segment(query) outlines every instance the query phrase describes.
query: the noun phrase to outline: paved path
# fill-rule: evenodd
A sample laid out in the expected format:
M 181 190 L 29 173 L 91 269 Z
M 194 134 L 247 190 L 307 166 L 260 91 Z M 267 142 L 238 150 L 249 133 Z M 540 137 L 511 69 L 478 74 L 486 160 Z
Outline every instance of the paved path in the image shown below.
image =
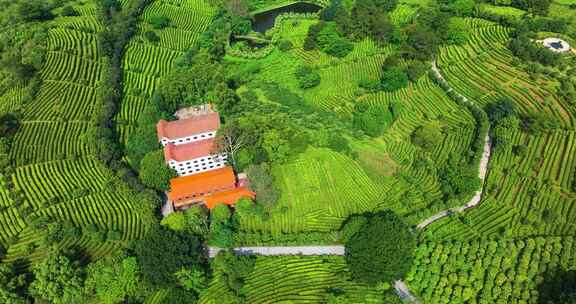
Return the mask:
M 434 222 L 455 212 L 462 212 L 479 204 L 481 200 L 484 188 L 484 181 L 487 173 L 487 169 L 491 152 L 491 139 L 489 135 L 489 129 L 488 131 L 485 140 L 484 148 L 479 167 L 479 177 L 481 181 L 481 187 L 470 200 L 463 206 L 441 211 L 424 220 L 417 225 L 417 228 L 422 229 Z M 432 70 L 438 78 L 442 80 L 448 84 L 442 75 L 434 60 L 432 63 Z M 465 103 L 471 103 L 468 98 L 458 93 L 456 94 L 460 96 Z M 449 86 L 448 92 L 453 91 L 453 88 Z
M 239 254 L 248 254 L 268 255 L 272 256 L 277 255 L 338 255 L 343 256 L 345 253 L 345 248 L 341 245 L 335 245 L 331 246 L 282 246 L 260 247 L 237 247 L 232 250 Z M 214 258 L 223 248 L 217 247 L 208 247 L 209 257 Z
M 401 280 L 398 280 L 394 282 L 394 287 L 398 296 L 405 302 L 412 303 L 419 303 L 419 302 L 415 296 L 411 293 L 407 285 Z

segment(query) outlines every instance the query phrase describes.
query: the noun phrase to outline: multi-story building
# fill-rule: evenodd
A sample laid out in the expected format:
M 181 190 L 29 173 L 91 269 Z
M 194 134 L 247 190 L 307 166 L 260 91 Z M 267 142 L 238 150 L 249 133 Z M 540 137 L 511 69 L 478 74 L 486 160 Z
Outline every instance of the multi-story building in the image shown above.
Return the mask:
M 164 149 L 164 157 L 167 164 L 176 171 L 179 176 L 186 176 L 212 170 L 224 167 L 226 165 L 227 155 L 224 153 L 218 152 L 216 143 L 214 138 L 204 139 L 205 140 L 196 141 L 186 144 L 180 145 L 176 145 L 172 143 L 168 143 Z
M 175 170 L 179 177 L 170 180 L 171 189 L 167 194 L 169 201 L 176 210 L 185 209 L 196 204 L 203 204 L 209 208 L 221 203 L 233 206 L 240 198 L 247 198 L 254 199 L 255 193 L 247 188 L 247 179 L 245 174 L 239 174 L 238 182 L 232 167 L 226 166 L 227 154 L 220 151 L 215 137 L 220 124 L 219 114 L 213 111 L 210 105 L 203 105 L 179 110 L 176 115 L 179 119 L 175 121 L 159 121 L 157 125 L 158 140 L 164 147 L 164 155 L 166 164 Z
M 193 115 L 186 118 L 173 121 L 160 120 L 157 124 L 157 133 L 159 142 L 164 146 L 170 143 L 177 145 L 181 145 L 216 137 L 216 133 L 220 126 L 220 121 L 219 114 L 215 112 L 206 112 L 205 114 Z

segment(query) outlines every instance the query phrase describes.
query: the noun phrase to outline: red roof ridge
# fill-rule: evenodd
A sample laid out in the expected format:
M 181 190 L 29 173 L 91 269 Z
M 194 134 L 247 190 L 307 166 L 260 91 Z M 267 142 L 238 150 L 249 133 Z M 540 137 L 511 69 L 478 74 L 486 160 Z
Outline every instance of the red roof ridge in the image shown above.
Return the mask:
M 188 118 L 171 121 L 167 121 L 162 119 L 156 124 L 158 140 L 165 138 L 172 139 L 186 137 L 196 134 L 209 132 L 218 130 L 220 126 L 220 118 L 218 112 L 211 112 L 205 114 L 193 116 Z
M 204 157 L 210 156 L 218 153 L 218 147 L 215 138 L 210 138 L 202 140 L 188 143 L 180 145 L 169 143 L 164 147 L 164 156 L 167 164 L 170 160 L 178 161 L 179 162 Z

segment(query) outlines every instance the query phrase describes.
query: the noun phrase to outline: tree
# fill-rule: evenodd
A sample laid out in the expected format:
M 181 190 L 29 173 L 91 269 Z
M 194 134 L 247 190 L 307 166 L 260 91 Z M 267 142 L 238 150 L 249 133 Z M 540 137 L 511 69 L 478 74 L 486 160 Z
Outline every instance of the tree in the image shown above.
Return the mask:
M 380 80 L 382 90 L 389 92 L 395 91 L 399 89 L 404 88 L 408 85 L 408 77 L 404 71 L 400 67 L 395 66 L 391 67 L 384 67 Z
M 493 124 L 497 124 L 501 121 L 508 117 L 515 116 L 516 114 L 515 106 L 511 99 L 505 97 L 501 97 L 496 102 L 492 103 L 487 106 L 486 111 L 490 120 Z
M 21 18 L 26 21 L 32 21 L 36 20 L 39 21 L 52 19 L 55 16 L 50 12 L 50 8 L 48 4 L 44 1 L 36 0 L 31 0 L 29 1 L 21 1 L 18 6 L 18 13 Z
M 28 302 L 18 294 L 17 290 L 23 283 L 25 279 L 23 275 L 16 275 L 12 266 L 8 264 L 2 264 L 0 267 L 0 302 L 7 304 L 24 304 Z
M 149 23 L 153 26 L 154 29 L 162 29 L 166 27 L 170 24 L 170 20 L 167 16 L 161 15 L 158 16 L 154 16 L 149 19 Z
M 402 278 L 409 270 L 411 266 L 413 257 L 413 251 L 416 246 L 416 241 L 414 235 L 410 232 L 408 228 L 396 214 L 389 211 L 368 216 L 368 222 L 355 234 L 346 243 L 346 259 L 349 265 L 353 278 L 357 281 L 374 285 L 380 282 L 391 282 L 394 280 Z
M 236 156 L 238 151 L 242 149 L 248 142 L 246 135 L 241 128 L 237 121 L 231 120 L 228 122 L 218 130 L 218 136 L 217 136 L 219 144 L 218 147 L 229 156 L 232 161 L 232 165 L 237 169 Z
M 128 298 L 135 296 L 138 290 L 140 281 L 140 271 L 136 257 L 129 257 L 124 253 L 120 252 L 97 261 L 89 265 L 87 269 L 87 277 L 85 283 L 85 289 L 88 295 L 96 296 L 100 303 L 111 304 L 124 302 Z
M 242 299 L 243 293 L 242 287 L 244 286 L 244 279 L 253 271 L 256 260 L 254 256 L 246 255 L 237 255 L 230 251 L 223 251 L 218 254 L 214 260 L 214 264 L 222 273 L 228 288 L 238 297 Z
M 355 110 L 353 118 L 353 123 L 354 127 L 364 132 L 368 135 L 374 137 L 380 136 L 393 121 L 394 118 L 389 108 L 381 105 L 376 105 L 372 106 L 365 103 L 357 103 L 355 106 Z
M 140 166 L 139 177 L 143 184 L 152 188 L 163 191 L 169 190 L 169 180 L 177 176 L 175 170 L 167 166 L 164 160 L 164 153 L 162 149 L 158 149 L 158 150 L 150 152 L 143 157 Z
M 538 286 L 538 303 L 547 304 L 572 304 L 576 303 L 576 271 L 572 270 L 559 270 L 557 271 L 551 271 L 544 275 L 544 280 Z
M 61 15 L 62 16 L 77 16 L 79 15 L 77 11 L 70 5 L 66 5 L 66 6 L 62 8 Z
M 141 272 L 143 281 L 152 288 L 163 288 L 172 286 L 178 283 L 175 273 L 184 267 L 188 269 L 196 269 L 203 270 L 205 261 L 202 252 L 202 248 L 199 238 L 186 233 L 170 230 L 160 226 L 155 226 L 148 231 L 144 238 L 136 242 L 134 249 L 137 256 L 138 262 Z
M 197 206 L 184 210 L 186 211 L 172 213 L 162 219 L 161 224 L 168 227 L 173 230 L 186 232 L 194 234 L 198 236 L 206 236 L 209 230 L 208 221 L 208 214 L 205 207 L 201 206 Z
M 421 61 L 417 60 L 415 60 L 410 63 L 410 64 L 406 66 L 405 71 L 409 79 L 409 80 L 414 82 L 416 81 L 429 70 L 429 65 Z
M 5 114 L 0 116 L 0 137 L 10 137 L 15 134 L 19 126 L 19 123 L 15 115 L 11 114 Z
M 77 265 L 71 262 L 69 258 L 54 249 L 39 263 L 33 267 L 34 279 L 29 287 L 29 293 L 36 298 L 45 300 L 57 304 L 72 303 L 79 302 L 83 293 L 81 274 L 80 270 Z
M 274 178 L 270 171 L 270 167 L 268 163 L 261 163 L 261 164 L 249 166 L 246 172 L 249 178 L 250 186 L 256 193 L 256 202 L 261 205 L 270 207 L 275 205 L 280 196 L 280 190 L 276 187 L 275 183 Z
M 158 43 L 160 41 L 160 37 L 153 31 L 146 31 L 144 34 L 145 38 L 150 42 L 154 44 Z
M 469 38 L 469 35 L 466 29 L 467 28 L 464 19 L 460 18 L 451 18 L 449 22 L 447 33 L 447 39 L 449 43 L 457 45 L 461 45 L 467 42 Z
M 416 145 L 421 147 L 422 149 L 430 151 L 443 140 L 443 136 L 441 131 L 438 125 L 431 123 L 424 126 L 420 126 L 415 129 L 411 136 L 412 142 Z
M 311 88 L 317 86 L 320 82 L 320 74 L 309 66 L 301 66 L 296 69 L 295 74 L 295 75 L 298 80 L 300 88 L 305 89 Z
M 467 16 L 471 15 L 475 6 L 475 1 L 473 0 L 456 0 L 450 4 L 449 7 L 451 11 L 455 14 L 459 16 Z
M 207 284 L 206 280 L 206 276 L 204 272 L 197 269 L 188 269 L 184 267 L 177 272 L 175 274 L 180 286 L 186 290 L 194 292 L 199 295 L 206 286 Z

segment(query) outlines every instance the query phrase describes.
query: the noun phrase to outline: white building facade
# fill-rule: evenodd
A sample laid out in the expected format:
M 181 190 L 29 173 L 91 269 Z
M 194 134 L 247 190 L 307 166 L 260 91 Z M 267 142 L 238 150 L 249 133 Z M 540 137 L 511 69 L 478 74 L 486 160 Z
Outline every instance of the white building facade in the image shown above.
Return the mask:
M 222 168 L 226 166 L 227 160 L 227 156 L 224 152 L 220 154 L 217 154 L 200 157 L 188 160 L 178 161 L 172 159 L 168 161 L 169 168 L 170 167 L 177 171 L 178 176 L 186 176 L 190 175 L 204 172 L 216 169 Z

